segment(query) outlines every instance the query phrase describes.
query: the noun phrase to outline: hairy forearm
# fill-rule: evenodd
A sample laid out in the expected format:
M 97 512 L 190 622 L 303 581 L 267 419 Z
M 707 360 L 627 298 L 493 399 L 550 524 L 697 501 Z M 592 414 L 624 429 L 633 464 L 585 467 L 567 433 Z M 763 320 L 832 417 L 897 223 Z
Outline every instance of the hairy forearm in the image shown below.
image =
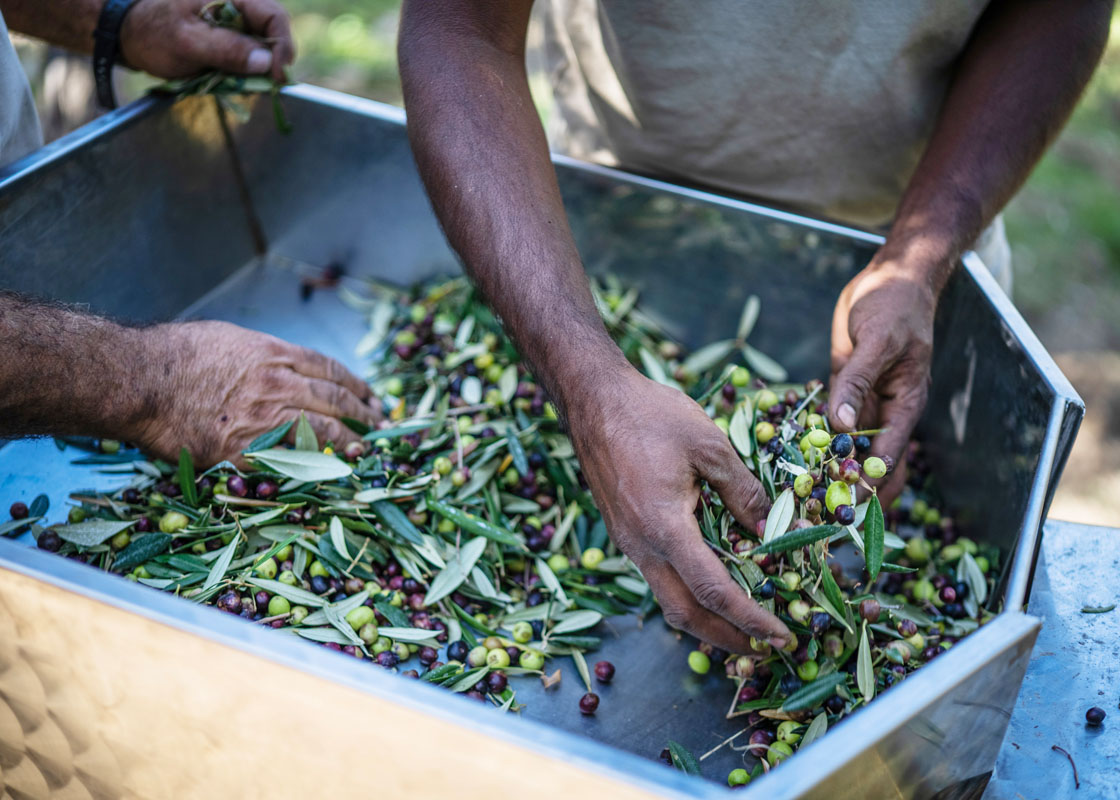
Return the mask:
M 982 17 L 961 59 L 927 149 L 904 194 L 880 260 L 919 270 L 938 294 L 960 256 L 1015 193 L 1064 124 L 1098 62 L 1107 41 L 1112 2 L 1107 0 L 995 0 Z
M 524 29 L 528 8 L 500 22 L 475 23 L 419 2 L 407 2 L 402 13 L 400 63 L 412 148 L 435 210 L 451 244 L 550 394 L 564 410 L 575 393 L 626 365 L 625 360 L 609 338 L 598 315 L 565 214 L 543 131 L 531 100 L 524 69 Z M 481 30 L 485 25 L 498 25 L 500 29 Z
M 80 53 L 91 53 L 93 48 L 93 35 L 102 5 L 98 0 L 0 0 L 0 9 L 8 25 L 12 30 L 35 37 Z
M 40 303 L 9 293 L 0 293 L 0 436 L 83 434 L 130 440 L 142 423 L 155 413 L 155 395 L 145 389 L 157 361 L 144 330 L 130 328 L 61 306 Z

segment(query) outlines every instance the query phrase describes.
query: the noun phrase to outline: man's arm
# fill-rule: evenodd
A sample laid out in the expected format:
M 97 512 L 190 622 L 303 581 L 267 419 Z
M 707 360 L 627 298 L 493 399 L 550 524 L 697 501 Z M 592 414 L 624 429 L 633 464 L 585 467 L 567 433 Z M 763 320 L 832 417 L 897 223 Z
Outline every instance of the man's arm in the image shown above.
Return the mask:
M 127 65 L 163 78 L 187 77 L 210 68 L 248 74 L 270 74 L 277 80 L 284 80 L 284 68 L 293 60 L 294 52 L 287 13 L 275 0 L 239 0 L 236 4 L 247 22 L 246 34 L 214 27 L 198 17 L 207 0 L 138 0 L 126 16 L 120 37 L 121 57 Z M 11 29 L 81 53 L 92 53 L 94 41 L 93 35 L 105 0 L 0 0 L 0 11 Z
M 134 442 L 157 457 L 174 460 L 185 445 L 199 465 L 208 466 L 224 459 L 235 460 L 253 438 L 305 412 L 320 439 L 341 445 L 358 438 L 337 419 L 344 415 L 372 423 L 376 416 L 367 402 L 369 387 L 332 359 L 269 336 L 220 322 L 177 323 L 138 328 L 125 326 L 62 306 L 42 303 L 0 291 L 0 436 L 81 434 Z
M 929 379 L 933 318 L 937 299 L 960 256 L 1014 194 L 1064 124 L 1100 58 L 1108 37 L 1113 0 L 995 0 L 984 13 L 963 53 L 931 139 L 903 197 L 886 243 L 841 294 L 833 324 L 833 374 L 830 419 L 837 428 L 848 431 L 859 425 L 880 425 L 890 428 L 875 439 L 876 453 L 899 457 L 924 407 Z
M 717 557 L 704 544 L 693 516 L 701 478 L 708 480 L 743 525 L 752 527 L 766 509 L 764 493 L 723 435 L 696 404 L 681 393 L 647 380 L 631 367 L 609 337 L 599 317 L 569 229 L 543 131 L 532 102 L 525 73 L 523 44 L 532 0 L 508 2 L 465 1 L 451 4 L 406 0 L 402 12 L 399 53 L 411 141 L 423 180 L 448 238 L 567 421 L 581 464 L 613 539 L 643 572 L 661 603 L 668 621 L 734 652 L 750 650 L 747 632 L 781 646 L 789 635 L 782 623 L 754 604 L 730 578 Z

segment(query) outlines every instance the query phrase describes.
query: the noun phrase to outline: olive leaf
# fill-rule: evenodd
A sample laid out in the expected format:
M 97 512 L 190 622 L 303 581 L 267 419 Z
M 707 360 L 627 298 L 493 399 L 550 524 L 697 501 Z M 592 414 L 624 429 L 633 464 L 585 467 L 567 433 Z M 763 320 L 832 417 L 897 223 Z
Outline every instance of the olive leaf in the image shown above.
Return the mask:
M 792 489 L 785 489 L 774 503 L 767 518 L 763 538 L 764 544 L 787 532 L 795 514 L 794 504 L 794 495 Z
M 184 501 L 192 507 L 198 505 L 198 500 L 194 465 L 190 454 L 186 447 L 180 449 L 178 468 L 178 474 L 180 489 Z
M 876 494 L 872 494 L 869 502 L 867 514 L 864 523 L 864 547 L 866 567 L 869 575 L 869 580 L 872 584 L 876 580 L 883 565 L 884 539 L 884 533 L 885 527 L 882 509 Z
M 639 349 L 639 357 L 647 376 L 651 379 L 658 383 L 676 388 L 680 388 L 678 383 L 669 377 L 662 362 L 645 348 Z
M 588 692 L 592 691 L 590 676 L 586 660 L 582 652 L 578 649 L 572 649 L 571 656 L 574 663 L 586 687 Z
M 295 449 L 299 451 L 319 451 L 319 446 L 318 439 L 307 418 L 305 413 L 301 410 L 296 427 L 295 440 Z
M 745 399 L 736 409 L 730 421 L 728 430 L 730 441 L 743 458 L 750 458 L 752 451 L 752 432 L 753 410 L 749 399 Z
M 845 605 L 845 600 L 842 591 L 837 583 L 828 563 L 826 559 L 822 557 L 821 572 L 821 588 L 831 604 L 837 611 L 841 611 Z
M 246 457 L 253 461 L 258 461 L 273 470 L 287 477 L 304 482 L 313 482 L 328 481 L 349 476 L 352 472 L 351 466 L 335 456 L 320 452 L 291 450 L 279 448 L 247 452 Z
M 566 614 L 559 618 L 559 623 L 549 631 L 551 635 L 571 633 L 592 627 L 600 622 L 603 618 L 603 614 L 597 611 L 589 610 L 580 610 Z
M 262 512 L 239 518 L 239 522 L 242 528 L 246 530 L 263 525 L 285 514 L 292 506 L 286 504 Z
M 63 540 L 85 548 L 94 547 L 103 543 L 122 531 L 126 530 L 136 524 L 137 520 L 117 521 L 94 519 L 73 524 L 56 526 L 52 529 Z M 19 520 L 21 526 L 31 520 Z
M 725 359 L 736 347 L 736 340 L 721 340 L 709 344 L 695 351 L 682 362 L 681 367 L 684 372 L 690 375 L 699 375 L 713 368 Z
M 504 403 L 509 404 L 515 398 L 518 384 L 518 374 L 516 365 L 511 364 L 503 370 L 498 383 L 498 389 L 502 397 Z
M 422 539 L 419 531 L 400 508 L 389 500 L 382 500 L 372 503 L 372 510 L 379 520 L 400 537 L 414 544 L 420 543 Z
M 482 384 L 480 379 L 476 376 L 467 376 L 462 382 L 460 389 L 460 394 L 462 398 L 467 404 L 474 405 L 480 403 L 482 399 Z
M 700 770 L 699 763 L 690 751 L 682 745 L 674 741 L 670 740 L 668 743 L 668 747 L 672 764 L 675 768 L 690 775 L 700 775 Z
M 788 696 L 780 708 L 785 711 L 797 711 L 811 709 L 821 704 L 835 693 L 836 687 L 846 681 L 847 673 L 838 672 L 821 677 L 803 686 Z
M 488 540 L 481 536 L 473 539 L 462 546 L 456 556 L 448 561 L 446 566 L 433 579 L 424 600 L 425 605 L 433 605 L 452 593 L 466 580 L 472 569 L 484 551 Z
M 511 428 L 507 435 L 507 440 L 509 452 L 512 458 L 513 464 L 519 474 L 523 476 L 528 474 L 530 468 L 528 458 L 515 430 Z
M 571 603 L 562 586 L 554 573 L 543 559 L 536 558 L 535 563 L 538 574 L 544 584 L 557 600 L 562 603 L 564 607 L 569 607 Z
M 471 690 L 477 683 L 485 678 L 489 672 L 489 667 L 484 666 L 463 672 L 462 675 L 452 682 L 443 684 L 454 693 L 465 692 Z
M 251 577 L 246 580 L 250 584 L 274 594 L 281 596 L 296 604 L 311 607 L 321 607 L 327 604 L 325 599 L 296 586 L 290 586 L 279 581 L 268 579 Z
M 49 497 L 45 494 L 41 493 L 35 497 L 29 505 L 28 517 L 42 517 L 46 515 L 50 505 Z M 159 477 L 158 472 L 156 477 Z
M 340 519 L 336 516 L 331 518 L 329 526 L 329 531 L 332 544 L 335 550 L 347 560 L 354 558 L 350 555 L 345 538 L 345 530 Z
M 969 596 L 975 599 L 977 605 L 982 605 L 987 599 L 987 582 L 982 571 L 973 556 L 966 551 L 959 560 L 957 568 L 957 581 L 963 581 L 969 588 Z
M 6 523 L 0 525 L 0 536 L 4 536 L 24 531 L 30 525 L 40 520 L 42 516 L 30 516 L 26 518 L 16 520 L 12 520 Z
M 340 631 L 332 627 L 315 627 L 309 628 L 300 627 L 296 628 L 292 628 L 297 635 L 310 640 L 321 643 L 332 643 L 342 645 L 347 645 L 352 643 L 349 638 Z
M 171 547 L 172 536 L 162 533 L 146 533 L 133 538 L 130 544 L 119 552 L 114 562 L 114 568 L 120 571 L 127 571 L 161 554 Z
M 765 380 L 771 382 L 782 382 L 788 379 L 788 373 L 781 365 L 770 357 L 748 344 L 744 344 L 741 349 L 744 358 L 753 371 Z
M 385 636 L 395 641 L 399 642 L 419 644 L 420 643 L 435 643 L 437 632 L 431 630 L 409 627 L 398 627 L 393 626 L 379 628 L 380 635 Z
M 217 585 L 225 576 L 228 571 L 236 550 L 240 542 L 240 535 L 234 535 L 218 557 L 214 562 L 202 587 L 203 592 Z
M 875 679 L 867 631 L 867 622 L 863 621 L 857 653 L 857 685 L 863 698 L 869 702 L 875 697 Z
M 289 421 L 263 434 L 252 441 L 243 453 L 247 454 L 269 449 L 282 442 L 295 421 Z
M 818 739 L 826 733 L 828 728 L 827 719 L 827 714 L 822 712 L 814 718 L 803 735 L 799 745 L 799 749 L 804 747 Z
M 751 295 L 744 305 L 737 330 L 736 338 L 742 342 L 748 338 L 753 330 L 759 315 L 761 304 L 759 298 L 755 295 Z
M 460 502 L 472 496 L 483 489 L 495 475 L 500 465 L 500 459 L 494 458 L 480 466 L 473 467 L 471 475 L 467 482 L 460 488 L 455 497 L 456 501 Z

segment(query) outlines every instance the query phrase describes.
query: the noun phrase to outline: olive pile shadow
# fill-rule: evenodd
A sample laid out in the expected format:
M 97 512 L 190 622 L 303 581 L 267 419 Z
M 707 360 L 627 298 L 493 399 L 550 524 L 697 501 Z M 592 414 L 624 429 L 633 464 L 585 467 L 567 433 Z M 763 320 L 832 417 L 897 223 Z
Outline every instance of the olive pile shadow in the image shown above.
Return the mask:
M 578 711 L 594 715 L 600 703 L 592 682 L 610 683 L 615 667 L 602 660 L 589 669 L 584 655 L 601 643 L 592 630 L 605 616 L 651 613 L 657 605 L 639 571 L 613 547 L 554 411 L 489 312 L 463 280 L 457 279 L 400 292 L 386 288 L 345 298 L 373 320 L 362 348 L 371 361 L 370 379 L 388 415 L 376 430 L 347 421 L 363 439 L 339 452 L 316 438 L 303 418 L 264 435 L 246 451 L 251 471 L 223 463 L 197 475 L 186 452 L 177 467 L 101 441 L 84 461 L 131 469 L 129 486 L 110 494 L 74 495 L 67 524 L 43 528 L 22 502 L 12 506 L 13 517 L 26 518 L 40 547 L 277 629 L 508 710 L 517 708 L 513 676 L 535 676 L 549 685 L 556 679 L 555 659 L 570 656 L 587 689 Z M 743 589 L 788 625 L 794 637 L 783 652 L 759 642 L 752 656 L 727 654 L 702 645 L 688 656 L 689 667 L 703 674 L 719 664 L 735 685 L 729 716 L 742 717 L 750 734 L 725 743 L 743 752 L 745 767 L 728 775 L 729 785 L 743 785 L 936 656 L 989 617 L 983 606 L 997 554 L 959 536 L 951 519 L 937 512 L 920 448 L 910 446 L 906 490 L 884 513 L 869 484 L 891 472 L 894 464 L 871 455 L 868 436 L 830 433 L 825 393 L 818 380 L 804 386 L 753 379 L 748 368 L 729 363 L 734 347 L 707 348 L 688 357 L 636 308 L 637 293 L 610 283 L 594 288 L 606 325 L 628 358 L 657 380 L 677 386 L 698 400 L 724 431 L 775 502 L 768 519 L 745 531 L 706 487 L 696 508 L 702 535 Z M 848 540 L 867 561 L 862 576 L 845 576 L 828 548 Z M 674 743 L 662 758 L 691 773 L 699 770 L 696 759 Z M 295 450 L 279 446 L 294 431 Z

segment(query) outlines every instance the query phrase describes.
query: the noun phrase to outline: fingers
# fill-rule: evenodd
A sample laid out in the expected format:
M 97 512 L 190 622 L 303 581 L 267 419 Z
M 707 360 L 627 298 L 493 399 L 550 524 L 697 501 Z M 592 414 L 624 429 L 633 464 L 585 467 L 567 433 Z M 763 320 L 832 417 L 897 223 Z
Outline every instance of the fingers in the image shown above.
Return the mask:
M 729 575 L 725 566 L 704 542 L 697 525 L 690 517 L 691 525 L 671 540 L 674 546 L 666 555 L 670 563 L 686 586 L 690 594 L 701 607 L 732 624 L 739 630 L 780 648 L 788 641 L 789 631 L 782 622 L 755 603 Z
M 374 408 L 361 400 L 348 389 L 340 384 L 317 378 L 300 379 L 298 393 L 290 398 L 290 402 L 298 404 L 306 411 L 319 413 L 324 416 L 336 418 L 349 417 L 371 425 L 377 421 L 378 416 Z
M 289 16 L 284 8 L 274 0 L 236 0 L 236 4 L 247 22 L 249 32 L 266 40 L 271 49 L 270 75 L 277 81 L 285 81 L 284 68 L 294 60 L 295 48 L 291 33 Z
M 890 363 L 881 341 L 859 341 L 850 355 L 832 382 L 829 399 L 829 419 L 834 429 L 841 431 L 851 431 L 856 429 L 862 408 L 867 398 L 877 383 L 884 367 Z
M 337 450 L 350 442 L 360 440 L 359 435 L 350 429 L 338 419 L 315 412 L 305 411 L 305 415 L 321 446 L 331 443 Z M 302 409 L 289 409 L 290 414 L 297 417 Z M 294 437 L 294 426 L 290 436 Z
M 718 494 L 738 522 L 748 530 L 753 531 L 757 522 L 769 513 L 770 504 L 760 483 L 742 461 L 732 444 L 720 433 L 718 443 L 704 454 L 711 460 L 699 466 L 701 475 Z
M 265 45 L 253 38 L 229 29 L 215 27 L 200 20 L 189 25 L 189 32 L 182 40 L 186 56 L 203 68 L 217 69 L 233 73 L 255 75 L 272 73 L 274 64 L 273 52 Z
M 891 380 L 884 393 L 880 413 L 881 424 L 885 429 L 872 441 L 872 451 L 876 456 L 889 455 L 898 465 L 904 461 L 903 456 L 911 435 L 924 410 L 928 394 L 929 374 L 921 374 L 919 367 L 908 368 L 904 363 L 898 367 L 899 374 Z
M 752 652 L 750 637 L 727 621 L 700 606 L 680 577 L 669 564 L 663 561 L 652 561 L 642 566 L 641 571 L 661 605 L 664 619 L 670 626 L 684 631 L 731 653 L 744 654 Z
M 290 366 L 297 372 L 305 376 L 331 382 L 340 385 L 361 400 L 369 400 L 372 391 L 363 380 L 352 373 L 336 360 L 311 349 L 289 344 Z

